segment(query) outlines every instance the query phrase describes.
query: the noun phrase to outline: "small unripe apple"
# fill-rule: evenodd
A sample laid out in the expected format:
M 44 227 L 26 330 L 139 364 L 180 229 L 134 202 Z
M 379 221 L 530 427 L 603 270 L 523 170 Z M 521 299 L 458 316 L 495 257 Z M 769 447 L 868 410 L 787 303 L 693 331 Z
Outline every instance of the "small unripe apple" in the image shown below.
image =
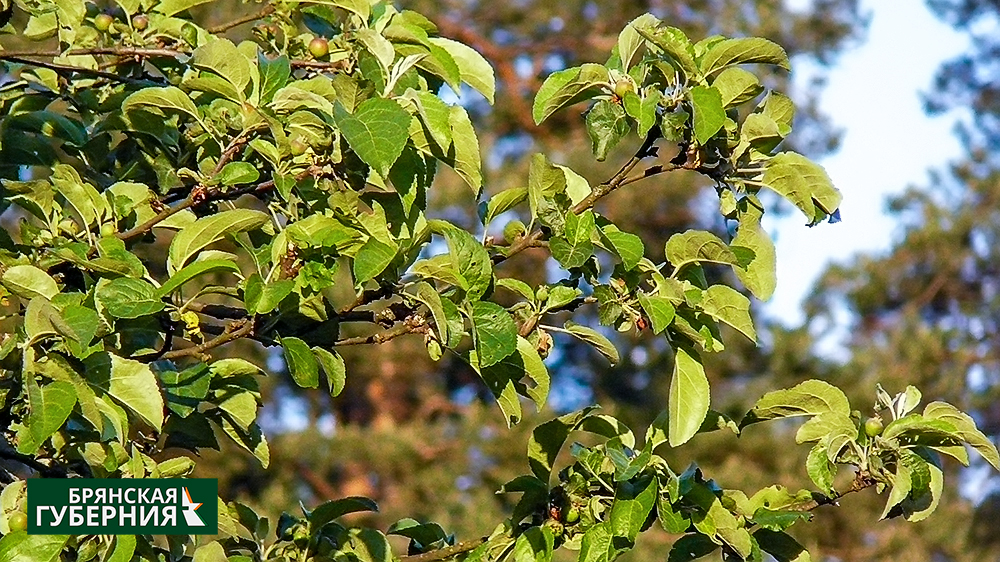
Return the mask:
M 109 237 L 114 235 L 117 231 L 116 226 L 112 223 L 105 223 L 100 226 L 100 233 L 102 237 Z
M 615 94 L 619 98 L 624 98 L 627 93 L 630 93 L 635 91 L 634 85 L 632 81 L 627 78 L 620 78 L 615 84 L 614 90 Z
M 867 418 L 864 424 L 864 431 L 868 437 L 874 437 L 881 434 L 883 430 L 883 420 L 878 416 Z
M 111 26 L 113 19 L 111 15 L 105 13 L 101 13 L 94 18 L 94 25 L 97 30 L 102 32 L 106 32 Z
M 308 48 L 313 57 L 318 58 L 325 57 L 329 52 L 329 45 L 326 39 L 317 37 L 310 41 Z
M 566 523 L 571 524 L 578 522 L 580 518 L 580 512 L 579 508 L 575 506 L 571 506 L 567 511 L 564 518 Z
M 11 531 L 13 532 L 26 530 L 28 521 L 25 513 L 21 512 L 15 512 L 8 517 L 8 524 Z
M 132 18 L 132 24 L 135 29 L 139 31 L 144 31 L 148 27 L 149 21 L 148 17 L 139 13 Z
M 305 153 L 309 145 L 300 137 L 295 137 L 290 143 L 290 151 L 293 156 L 299 156 Z

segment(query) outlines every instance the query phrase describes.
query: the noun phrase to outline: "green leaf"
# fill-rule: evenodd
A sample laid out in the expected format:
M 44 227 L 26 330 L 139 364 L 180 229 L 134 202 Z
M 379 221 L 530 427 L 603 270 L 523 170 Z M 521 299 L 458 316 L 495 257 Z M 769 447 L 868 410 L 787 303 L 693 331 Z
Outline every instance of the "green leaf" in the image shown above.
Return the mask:
M 703 292 L 702 301 L 698 304 L 708 315 L 731 326 L 743 334 L 753 342 L 757 341 L 755 331 L 750 313 L 750 301 L 745 296 L 729 286 L 723 285 L 713 285 Z
M 70 537 L 66 535 L 28 535 L 26 531 L 15 531 L 3 536 L 0 540 L 0 562 L 57 562 L 60 558 L 60 554 Z
M 582 538 L 578 560 L 580 562 L 613 562 L 624 549 L 617 547 L 614 540 L 615 536 L 610 527 L 610 521 L 605 521 L 589 528 Z
M 834 479 L 837 473 L 837 465 L 829 460 L 827 452 L 827 447 L 825 443 L 819 442 L 811 449 L 806 461 L 806 466 L 807 472 L 810 478 L 823 493 L 831 496 L 834 492 Z
M 611 531 L 617 537 L 624 537 L 630 542 L 634 542 L 647 519 L 654 506 L 658 489 L 656 478 L 650 477 L 645 477 L 637 480 L 627 480 L 619 483 L 617 487 L 609 518 Z
M 144 110 L 163 117 L 169 112 L 182 112 L 199 121 L 197 108 L 188 96 L 178 88 L 170 86 L 168 87 L 147 87 L 140 89 L 125 99 L 122 104 L 122 111 L 127 113 L 135 109 Z
M 313 347 L 312 350 L 319 364 L 322 368 L 327 378 L 330 395 L 334 397 L 338 396 L 342 391 L 346 382 L 346 368 L 344 360 L 338 353 L 327 350 L 320 347 Z
M 565 218 L 571 205 L 566 193 L 567 185 L 566 175 L 564 171 L 553 164 L 542 154 L 533 154 L 529 168 L 528 193 L 529 206 L 533 219 L 546 226 L 550 227 L 556 234 L 561 233 L 564 228 Z
M 257 70 L 229 39 L 218 37 L 198 46 L 192 54 L 191 64 L 197 68 L 214 72 L 232 84 L 242 100 L 246 87 L 257 78 Z
M 550 480 L 556 458 L 570 433 L 575 430 L 586 420 L 591 416 L 596 407 L 588 407 L 581 410 L 564 415 L 541 424 L 534 429 L 529 439 L 527 451 L 528 462 L 533 474 L 546 485 Z
M 159 432 L 162 428 L 164 415 L 164 403 L 156 377 L 146 364 L 105 352 L 89 355 L 84 361 L 86 368 L 86 378 L 91 384 L 109 394 L 145 422 Z
M 482 94 L 491 105 L 494 103 L 495 85 L 495 78 L 493 69 L 484 57 L 467 45 L 445 38 L 435 37 L 429 39 L 431 43 L 447 51 L 457 65 L 463 81 Z
M 981 456 L 995 468 L 1000 471 L 1000 457 L 996 447 L 989 438 L 978 429 L 973 419 L 950 404 L 943 402 L 936 401 L 928 404 L 924 409 L 923 416 L 928 419 L 945 421 L 954 426 L 964 441 L 974 448 Z
M 815 224 L 837 211 L 843 198 L 840 191 L 835 188 L 825 170 L 802 155 L 792 152 L 782 152 L 768 160 L 761 181 L 765 185 L 797 206 L 807 217 L 810 225 Z
M 170 245 L 168 256 L 168 272 L 172 274 L 176 272 L 185 265 L 196 253 L 227 235 L 231 235 L 259 228 L 269 222 L 271 218 L 264 212 L 248 209 L 233 209 L 216 213 L 199 219 L 179 231 L 174 237 Z
M 586 326 L 576 324 L 568 321 L 563 328 L 570 334 L 594 347 L 600 353 L 608 359 L 612 366 L 616 365 L 620 360 L 619 352 L 610 340 L 595 330 Z
M 774 557 L 777 562 L 810 562 L 811 559 L 807 550 L 793 538 L 785 532 L 777 532 L 762 528 L 757 530 L 753 533 L 753 537 L 757 542 L 761 549 Z
M 688 82 L 702 82 L 701 72 L 695 61 L 695 54 L 693 45 L 684 33 L 675 27 L 667 26 L 661 26 L 654 29 L 646 30 L 639 28 L 635 28 L 651 45 L 660 50 L 670 58 L 672 66 L 686 76 Z
M 352 115 L 341 105 L 336 103 L 335 110 L 336 122 L 346 140 L 359 157 L 384 178 L 388 176 L 389 171 L 393 164 L 399 157 L 406 143 L 411 116 L 396 101 L 380 98 L 370 98 L 360 104 Z
M 655 29 L 661 23 L 653 14 L 646 13 L 630 21 L 620 33 L 617 42 L 617 54 L 621 64 L 621 70 L 626 73 L 632 65 L 636 56 L 644 42 L 643 38 L 636 29 L 642 29 L 648 33 Z
M 600 92 L 599 86 L 609 82 L 609 74 L 607 68 L 598 64 L 588 63 L 579 67 L 575 67 L 555 72 L 548 76 L 539 89 L 533 104 L 532 115 L 535 123 L 539 124 L 559 109 L 590 98 Z
M 702 534 L 687 534 L 675 541 L 671 548 L 667 562 L 688 562 L 706 556 L 720 547 L 708 537 Z
M 704 145 L 717 133 L 721 130 L 727 119 L 720 91 L 714 87 L 696 86 L 690 89 L 690 95 L 693 112 L 693 126 L 695 138 L 699 144 Z
M 192 558 L 193 562 L 227 562 L 227 558 L 224 547 L 217 541 L 211 541 L 196 548 Z
M 166 16 L 171 16 L 212 0 L 162 0 L 153 6 L 152 11 L 162 14 Z
M 258 71 L 260 75 L 261 86 L 260 87 L 260 105 L 265 106 L 271 102 L 275 93 L 286 85 L 291 75 L 291 69 L 288 57 L 284 55 L 271 59 L 260 52 L 258 55 Z
M 103 562 L 131 562 L 137 542 L 135 535 L 116 535 L 114 538 L 114 544 L 113 548 L 107 557 Z
M 445 344 L 449 341 L 448 332 L 448 321 L 440 295 L 429 283 L 421 282 L 416 285 L 416 298 L 425 305 L 427 306 L 432 315 L 439 340 Z
M 731 67 L 720 72 L 712 82 L 712 86 L 719 90 L 723 107 L 728 108 L 737 106 L 754 98 L 762 92 L 764 88 L 757 76 L 741 68 Z
M 843 391 L 824 381 L 814 379 L 803 382 L 789 389 L 774 391 L 765 394 L 741 422 L 740 427 L 761 421 L 789 417 L 820 414 L 831 412 L 850 418 L 851 407 Z
M 295 286 L 295 279 L 283 279 L 264 284 L 263 280 L 259 274 L 254 273 L 245 281 L 244 296 L 244 301 L 246 309 L 249 314 L 265 314 L 272 311 L 291 293 Z
M 489 226 L 497 216 L 515 207 L 526 199 L 528 193 L 526 187 L 517 187 L 504 190 L 492 196 L 486 204 L 486 211 L 482 219 L 484 226 Z
M 359 496 L 353 496 L 329 501 L 316 507 L 309 515 L 310 534 L 315 536 L 329 523 L 347 514 L 361 512 L 378 512 L 378 506 L 374 501 L 368 498 Z
M 25 385 L 27 396 L 28 413 L 23 426 L 17 429 L 17 450 L 23 454 L 34 454 L 50 436 L 61 428 L 68 418 L 77 402 L 74 385 L 65 381 L 55 381 L 40 387 L 30 374 L 25 380 Z
M 791 69 L 787 55 L 782 47 L 764 38 L 753 37 L 751 38 L 741 38 L 725 39 L 714 44 L 705 54 L 700 61 L 702 72 L 707 76 L 721 69 L 737 64 L 758 63 L 775 65 L 790 71 Z
M 165 303 L 161 301 L 155 288 L 149 283 L 142 280 L 124 277 L 112 280 L 108 283 L 98 287 L 95 297 L 109 314 L 117 318 L 137 318 L 158 312 L 165 307 Z
M 452 134 L 450 120 L 450 108 L 437 96 L 427 91 L 418 91 L 411 88 L 402 97 L 413 102 L 417 109 L 417 113 L 424 128 L 429 132 L 431 137 L 441 150 L 446 151 L 452 146 Z
M 241 273 L 239 268 L 233 261 L 220 259 L 197 261 L 186 266 L 171 276 L 155 293 L 155 297 L 159 299 L 171 294 L 184 284 L 198 276 L 211 272 L 220 271 L 224 270 L 236 273 L 238 276 Z
M 43 297 L 47 299 L 51 299 L 60 292 L 57 283 L 48 273 L 33 265 L 15 265 L 5 271 L 0 281 L 11 293 L 28 300 L 38 297 Z
M 503 359 L 516 351 L 517 344 L 518 329 L 512 318 L 503 307 L 491 302 L 479 301 L 471 303 L 471 319 L 476 350 L 480 368 L 484 369 L 498 363 Z
M 598 161 L 604 161 L 609 153 L 629 132 L 629 124 L 625 111 L 622 106 L 607 100 L 600 100 L 587 112 L 586 121 L 586 128 L 591 141 L 593 153 Z
M 753 522 L 765 529 L 773 531 L 782 531 L 790 527 L 799 521 L 809 521 L 812 517 L 811 513 L 799 511 L 779 510 L 773 510 L 765 508 L 760 508 L 753 515 Z
M 352 266 L 356 284 L 361 284 L 374 278 L 386 270 L 396 256 L 398 248 L 394 245 L 371 236 L 359 249 L 356 255 Z
M 547 527 L 532 526 L 527 529 L 516 538 L 511 562 L 551 562 L 555 539 L 551 530 Z
M 654 334 L 661 334 L 672 321 L 675 313 L 675 309 L 672 303 L 666 298 L 654 295 L 650 295 L 640 292 L 638 297 L 640 304 L 651 322 Z
M 926 493 L 921 494 L 919 498 L 914 498 L 912 494 L 900 504 L 906 521 L 915 522 L 924 520 L 935 511 L 940 501 L 943 490 L 943 472 L 941 468 L 928 461 L 927 466 L 929 479 Z
M 257 423 L 252 424 L 249 431 L 244 432 L 234 425 L 226 418 L 221 418 L 216 421 L 224 432 L 238 444 L 257 458 L 261 464 L 262 468 L 267 468 L 270 459 L 269 450 L 266 439 Z
M 285 361 L 289 372 L 296 384 L 303 388 L 317 388 L 319 380 L 318 370 L 319 366 L 315 357 L 307 344 L 299 338 L 287 337 L 280 340 L 283 349 Z
M 733 270 L 742 283 L 760 300 L 767 301 L 773 295 L 776 285 L 776 255 L 773 241 L 760 224 L 763 213 L 762 208 L 752 203 L 747 197 L 738 203 L 739 223 L 738 231 L 730 247 L 732 251 L 750 257 L 746 260 L 740 260 L 746 267 L 734 266 Z
M 564 236 L 557 236 L 550 239 L 550 249 L 553 257 L 566 269 L 571 269 L 583 266 L 593 254 L 594 248 L 591 237 L 595 229 L 595 219 L 592 211 L 587 210 L 580 216 L 570 213 L 566 215 Z
M 674 371 L 669 390 L 668 406 L 669 416 L 668 432 L 670 446 L 676 447 L 686 442 L 697 433 L 708 412 L 710 397 L 709 383 L 699 356 L 693 351 L 676 348 Z
M 488 253 L 481 243 L 464 230 L 450 225 L 442 230 L 448 246 L 450 255 L 457 274 L 464 283 L 462 287 L 466 292 L 469 299 L 476 300 L 480 298 L 489 290 L 493 277 L 492 262 Z
M 737 256 L 729 246 L 714 234 L 706 231 L 690 230 L 683 233 L 674 234 L 668 240 L 665 247 L 665 253 L 668 260 L 678 270 L 686 264 L 700 262 L 710 262 L 731 265 L 735 265 L 739 263 Z
M 259 172 L 256 167 L 247 162 L 230 162 L 224 166 L 217 176 L 218 181 L 227 186 L 252 183 L 257 181 L 260 176 Z
M 460 106 L 452 106 L 449 111 L 449 120 L 453 142 L 445 160 L 472 189 L 475 196 L 479 196 L 482 186 L 482 162 L 478 138 L 469 116 L 465 109 Z
M 635 268 L 644 255 L 644 246 L 640 237 L 636 235 L 620 230 L 615 224 L 608 224 L 600 228 L 600 233 L 603 243 L 621 259 L 623 267 L 627 270 L 631 270 Z

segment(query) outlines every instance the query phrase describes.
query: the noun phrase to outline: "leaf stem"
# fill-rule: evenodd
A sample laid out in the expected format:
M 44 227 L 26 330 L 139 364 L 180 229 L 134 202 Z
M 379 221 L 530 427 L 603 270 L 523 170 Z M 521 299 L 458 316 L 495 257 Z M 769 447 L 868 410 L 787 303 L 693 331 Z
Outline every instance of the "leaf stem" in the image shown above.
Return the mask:
M 208 28 L 206 31 L 211 34 L 218 34 L 240 25 L 261 19 L 269 15 L 275 11 L 274 5 L 268 5 L 257 13 L 251 14 L 231 21 L 223 24 Z

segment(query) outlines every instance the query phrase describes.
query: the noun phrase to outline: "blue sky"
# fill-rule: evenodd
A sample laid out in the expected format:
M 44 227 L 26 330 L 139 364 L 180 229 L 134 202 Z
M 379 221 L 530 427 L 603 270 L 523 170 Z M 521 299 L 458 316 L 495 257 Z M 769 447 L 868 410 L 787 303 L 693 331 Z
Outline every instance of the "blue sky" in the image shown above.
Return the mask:
M 805 228 L 802 214 L 792 214 L 765 222 L 766 229 L 777 237 L 778 287 L 766 312 L 787 326 L 800 325 L 803 318 L 800 303 L 830 260 L 844 263 L 859 252 L 885 252 L 898 232 L 892 219 L 884 213 L 886 197 L 901 192 L 910 185 L 928 185 L 928 169 L 941 167 L 963 154 L 953 130 L 956 113 L 932 118 L 925 116 L 919 94 L 931 88 L 933 75 L 940 64 L 965 50 L 969 41 L 933 16 L 921 0 L 866 1 L 861 2 L 865 10 L 873 14 L 866 40 L 856 48 L 844 52 L 828 72 L 828 84 L 818 105 L 844 133 L 840 150 L 820 161 L 844 196 L 841 223 Z M 806 84 L 814 69 L 806 60 L 793 61 L 795 83 Z M 803 5 L 806 0 L 789 0 L 788 5 Z

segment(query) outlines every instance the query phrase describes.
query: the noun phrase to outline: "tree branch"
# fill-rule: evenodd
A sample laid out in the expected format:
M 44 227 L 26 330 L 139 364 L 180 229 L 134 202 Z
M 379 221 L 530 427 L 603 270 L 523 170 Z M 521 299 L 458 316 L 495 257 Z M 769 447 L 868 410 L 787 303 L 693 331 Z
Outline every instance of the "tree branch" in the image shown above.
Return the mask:
M 365 336 L 352 337 L 336 341 L 331 345 L 338 346 L 344 346 L 374 344 L 381 344 L 401 336 L 426 329 L 427 323 L 423 316 L 414 314 L 408 317 L 401 323 L 389 329 Z
M 460 542 L 450 546 L 416 555 L 404 556 L 398 558 L 398 562 L 435 562 L 447 559 L 473 550 L 488 541 L 487 537 L 482 537 L 474 540 Z
M 42 50 L 10 50 L 0 51 L 0 60 L 11 60 L 24 57 L 40 57 L 51 58 L 65 56 L 87 55 L 100 56 L 111 56 L 123 58 L 185 58 L 190 57 L 191 53 L 174 49 L 158 48 L 126 47 L 96 47 L 94 48 L 81 48 L 62 51 L 56 49 Z M 307 60 L 292 60 L 288 63 L 294 68 L 309 68 L 321 70 L 335 70 L 344 68 L 344 61 L 330 62 Z M 102 72 L 74 67 L 64 67 L 69 70 L 84 72 Z M 29 61 L 25 64 L 40 65 L 34 61 Z M 118 81 L 123 79 L 119 76 L 113 75 Z M 153 83 L 153 85 L 161 86 L 161 83 Z
M 0 51 L 0 60 L 11 62 L 28 66 L 43 68 L 62 74 L 72 74 L 74 73 L 103 78 L 117 82 L 121 82 L 143 86 L 162 86 L 167 83 L 144 79 L 138 79 L 93 69 L 66 65 L 62 65 L 40 61 L 36 61 L 8 54 L 8 52 Z
M 165 353 L 160 357 L 163 359 L 176 359 L 184 357 L 200 355 L 210 350 L 235 340 L 243 338 L 251 335 L 254 328 L 254 322 L 252 318 L 246 318 L 233 322 L 227 325 L 222 334 L 199 345 L 177 350 L 173 350 Z

